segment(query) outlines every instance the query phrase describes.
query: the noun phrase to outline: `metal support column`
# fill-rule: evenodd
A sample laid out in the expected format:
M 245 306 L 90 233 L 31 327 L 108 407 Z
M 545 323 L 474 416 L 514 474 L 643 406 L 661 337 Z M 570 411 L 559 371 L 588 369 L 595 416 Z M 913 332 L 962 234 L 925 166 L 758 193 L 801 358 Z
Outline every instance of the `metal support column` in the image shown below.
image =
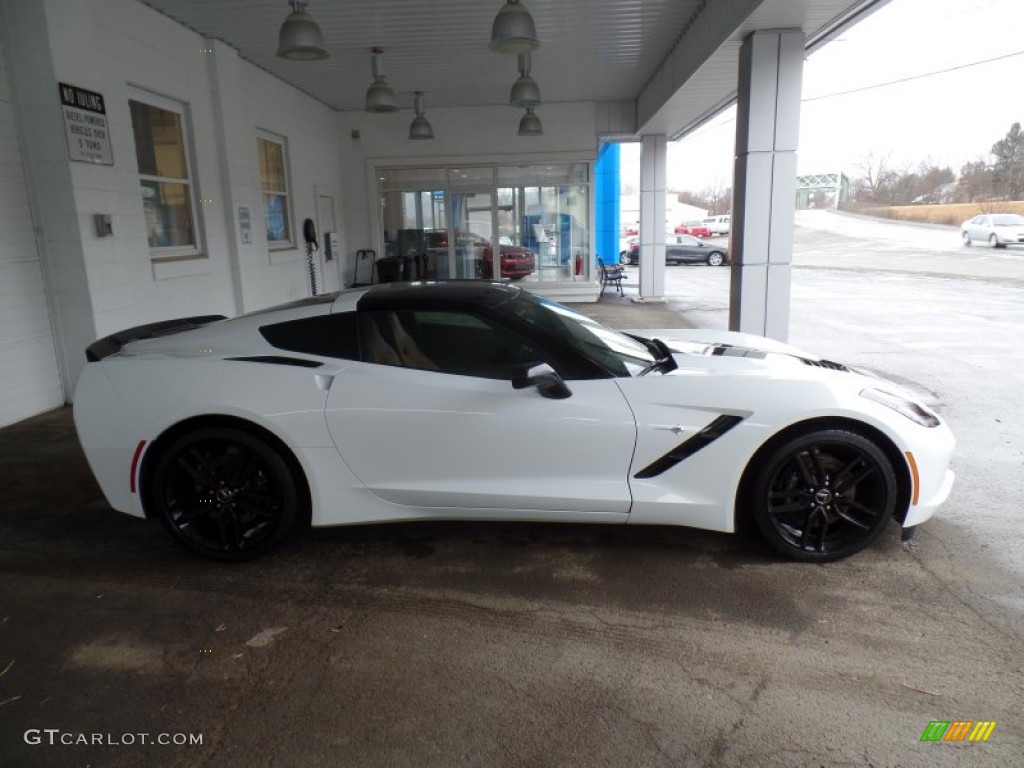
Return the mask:
M 640 251 L 639 270 L 640 294 L 636 301 L 664 301 L 665 263 L 667 137 L 662 134 L 642 136 L 640 179 Z
M 745 38 L 740 51 L 732 229 L 732 266 L 730 298 L 730 329 L 786 340 L 788 335 L 796 182 L 796 151 L 798 142 L 804 38 L 801 30 L 756 31 Z

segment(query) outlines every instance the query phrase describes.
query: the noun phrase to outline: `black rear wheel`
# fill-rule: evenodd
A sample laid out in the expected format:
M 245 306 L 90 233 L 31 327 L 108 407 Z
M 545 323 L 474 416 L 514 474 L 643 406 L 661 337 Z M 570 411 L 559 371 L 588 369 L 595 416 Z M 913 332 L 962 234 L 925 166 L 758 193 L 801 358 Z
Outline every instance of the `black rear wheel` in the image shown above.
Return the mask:
M 838 429 L 811 432 L 788 441 L 766 455 L 757 468 L 753 484 L 751 501 L 754 520 L 767 542 L 778 551 L 792 559 L 813 562 L 826 562 L 841 559 L 864 549 L 884 531 L 893 516 L 898 495 L 898 484 L 891 461 L 876 444 L 861 434 Z
M 725 260 L 724 254 L 719 251 L 713 251 L 707 255 L 707 263 L 711 266 L 719 266 L 723 264 Z
M 265 552 L 276 544 L 294 527 L 300 504 L 299 488 L 288 464 L 276 449 L 260 438 L 240 429 L 213 427 L 198 430 L 178 437 L 159 456 L 152 478 L 152 491 L 149 495 L 156 512 L 173 537 L 196 553 L 215 559 L 234 561 L 249 559 Z

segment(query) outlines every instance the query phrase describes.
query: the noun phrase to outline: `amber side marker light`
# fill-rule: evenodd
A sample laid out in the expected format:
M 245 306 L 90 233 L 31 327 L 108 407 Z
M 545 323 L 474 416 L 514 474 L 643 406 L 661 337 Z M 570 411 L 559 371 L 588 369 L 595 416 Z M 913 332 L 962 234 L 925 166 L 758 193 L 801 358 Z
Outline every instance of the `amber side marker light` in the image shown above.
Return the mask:
M 916 461 L 912 453 L 908 451 L 905 453 L 911 471 L 913 491 L 912 494 L 912 505 L 914 506 L 918 505 L 920 488 L 919 481 L 919 473 Z

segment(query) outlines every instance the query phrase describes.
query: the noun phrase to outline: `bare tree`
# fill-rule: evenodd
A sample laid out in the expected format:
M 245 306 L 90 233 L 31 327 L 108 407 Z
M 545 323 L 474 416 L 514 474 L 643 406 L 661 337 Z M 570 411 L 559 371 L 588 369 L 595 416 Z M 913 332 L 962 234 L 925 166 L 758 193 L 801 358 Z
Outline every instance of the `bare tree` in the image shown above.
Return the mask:
M 895 185 L 900 175 L 890 168 L 890 154 L 878 155 L 870 151 L 860 162 L 857 167 L 860 175 L 855 182 L 856 197 L 858 201 L 885 204 L 889 204 L 893 201 Z

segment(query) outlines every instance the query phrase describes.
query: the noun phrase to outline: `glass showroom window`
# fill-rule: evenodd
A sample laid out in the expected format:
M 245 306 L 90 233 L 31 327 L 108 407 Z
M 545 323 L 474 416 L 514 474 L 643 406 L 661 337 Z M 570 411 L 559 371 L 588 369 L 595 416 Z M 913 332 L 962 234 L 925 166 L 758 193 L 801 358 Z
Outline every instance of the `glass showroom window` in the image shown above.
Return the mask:
M 153 96 L 146 96 L 146 101 L 130 99 L 129 103 L 133 128 L 148 240 L 152 258 L 192 256 L 200 255 L 196 230 L 195 199 L 188 158 L 186 130 L 183 105 Z
M 569 280 L 579 276 L 588 279 L 587 266 L 590 262 L 589 223 L 590 219 L 589 166 L 583 163 L 498 167 L 497 189 L 499 233 L 511 240 L 514 245 L 530 249 L 537 257 L 537 272 L 525 279 L 538 281 Z
M 257 140 L 258 145 L 260 176 L 266 222 L 266 233 L 268 244 L 271 248 L 291 247 L 293 243 L 287 179 L 286 146 L 283 138 L 263 133 Z
M 590 245 L 589 235 L 590 217 L 589 164 L 583 163 L 544 165 L 382 169 L 378 175 L 385 262 L 383 274 L 395 274 L 395 279 L 491 278 L 497 274 L 503 279 L 535 282 L 589 279 Z

